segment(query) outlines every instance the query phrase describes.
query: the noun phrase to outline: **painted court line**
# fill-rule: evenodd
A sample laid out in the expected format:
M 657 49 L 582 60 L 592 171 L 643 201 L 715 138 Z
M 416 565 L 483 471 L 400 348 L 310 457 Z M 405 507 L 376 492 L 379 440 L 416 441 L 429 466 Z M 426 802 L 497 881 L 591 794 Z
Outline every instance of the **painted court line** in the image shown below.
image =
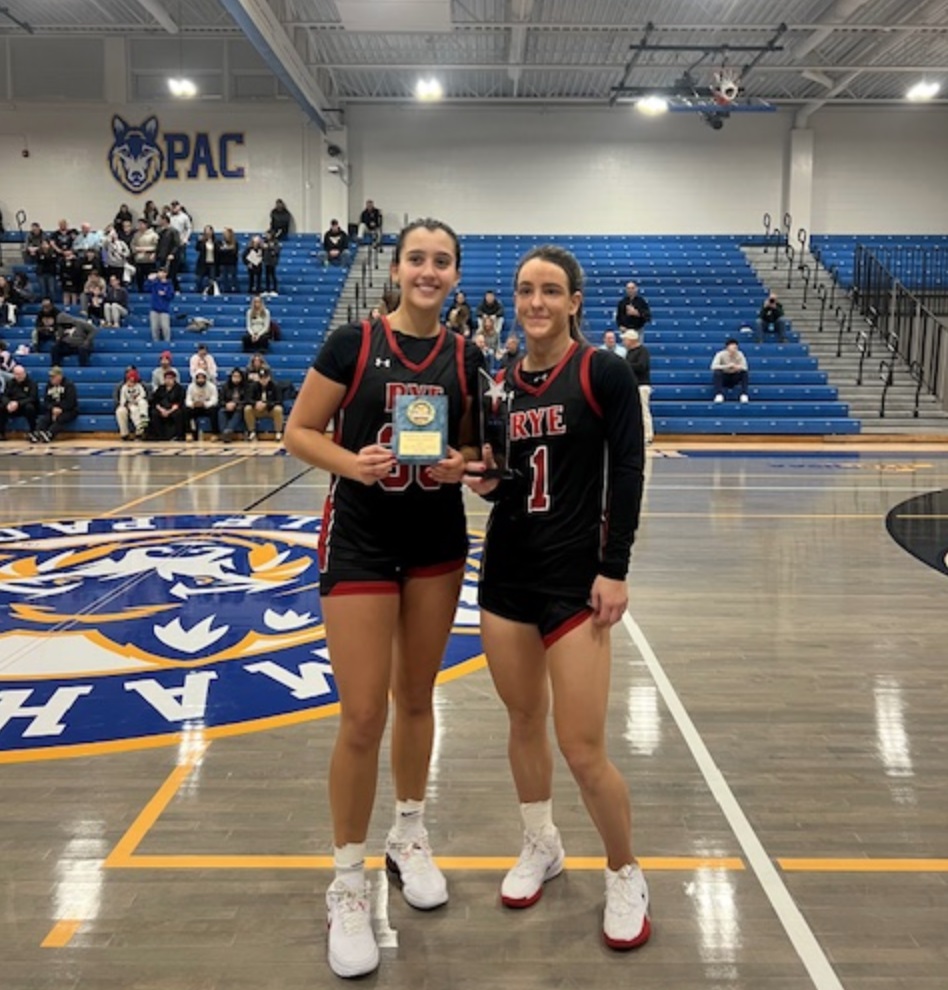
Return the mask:
M 647 667 L 662 697 L 709 787 L 726 818 L 748 862 L 806 970 L 816 990 L 843 990 L 843 986 L 819 943 L 783 882 L 777 869 L 754 830 L 709 751 L 642 630 L 628 611 L 623 616 L 623 623 Z
M 41 948 L 63 948 L 67 946 L 81 926 L 82 922 L 78 920 L 59 920 L 54 926 L 41 944 Z

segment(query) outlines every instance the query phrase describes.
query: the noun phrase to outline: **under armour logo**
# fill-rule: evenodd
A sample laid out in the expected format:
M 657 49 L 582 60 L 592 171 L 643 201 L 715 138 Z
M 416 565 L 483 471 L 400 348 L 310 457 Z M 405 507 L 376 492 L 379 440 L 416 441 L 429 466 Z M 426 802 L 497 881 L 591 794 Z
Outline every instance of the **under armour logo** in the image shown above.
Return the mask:
M 376 357 L 375 362 L 375 367 L 383 367 L 390 368 L 391 364 L 391 358 L 384 358 Z

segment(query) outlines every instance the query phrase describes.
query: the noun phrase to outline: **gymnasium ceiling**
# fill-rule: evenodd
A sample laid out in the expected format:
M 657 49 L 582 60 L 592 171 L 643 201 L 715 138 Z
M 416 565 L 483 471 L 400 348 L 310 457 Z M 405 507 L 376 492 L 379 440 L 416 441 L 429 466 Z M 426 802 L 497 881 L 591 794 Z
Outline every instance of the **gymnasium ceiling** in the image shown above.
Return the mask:
M 759 54 L 734 50 L 742 46 L 780 46 L 764 52 L 742 79 L 745 95 L 784 105 L 803 107 L 902 103 L 907 88 L 923 78 L 941 83 L 941 102 L 948 101 L 948 0 L 68 0 L 0 0 L 0 7 L 40 36 L 101 35 L 140 37 L 240 38 L 249 19 L 270 42 L 271 52 L 296 82 L 288 90 L 327 107 L 410 100 L 419 75 L 438 75 L 447 100 L 466 103 L 607 104 L 617 85 L 643 89 L 674 86 L 686 68 L 705 87 L 722 61 L 740 70 Z M 0 13 L 0 38 L 27 34 L 25 29 Z M 632 46 L 642 42 L 649 21 L 648 45 L 629 69 Z M 701 46 L 717 51 L 674 50 L 675 46 Z

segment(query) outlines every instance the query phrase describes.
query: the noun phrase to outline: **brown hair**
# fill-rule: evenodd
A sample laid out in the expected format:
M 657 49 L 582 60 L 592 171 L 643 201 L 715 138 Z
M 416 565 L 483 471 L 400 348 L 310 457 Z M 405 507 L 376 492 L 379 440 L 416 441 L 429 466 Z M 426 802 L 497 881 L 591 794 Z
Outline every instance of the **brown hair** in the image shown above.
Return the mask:
M 564 248 L 551 244 L 545 244 L 531 249 L 519 259 L 514 276 L 514 286 L 515 292 L 522 267 L 530 261 L 538 259 L 556 265 L 566 274 L 570 295 L 583 292 L 585 280 L 584 272 L 579 262 L 573 254 Z M 570 317 L 570 337 L 584 344 L 585 339 L 581 331 L 582 315 L 582 300 L 577 312 Z
M 461 260 L 461 248 L 458 236 L 454 230 L 445 222 L 432 218 L 419 218 L 402 228 L 398 236 L 393 256 L 393 264 L 398 264 L 403 249 L 405 240 L 409 234 L 415 230 L 424 229 L 432 232 L 440 230 L 446 233 L 453 242 L 455 253 L 455 266 L 460 270 Z

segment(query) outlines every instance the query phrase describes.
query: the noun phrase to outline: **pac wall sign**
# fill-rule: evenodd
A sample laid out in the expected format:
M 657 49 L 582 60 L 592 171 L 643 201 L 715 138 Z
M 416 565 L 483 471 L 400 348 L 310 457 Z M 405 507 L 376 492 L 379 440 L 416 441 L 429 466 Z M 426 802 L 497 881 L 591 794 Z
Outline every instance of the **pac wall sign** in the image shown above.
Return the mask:
M 318 591 L 319 516 L 239 514 L 208 516 L 150 516 L 63 521 L 0 528 L 0 763 L 66 757 L 174 743 L 186 732 L 212 737 L 287 725 L 335 713 L 338 698 L 329 661 Z M 482 666 L 476 593 L 476 558 L 482 548 L 475 542 L 442 669 L 456 676 Z

